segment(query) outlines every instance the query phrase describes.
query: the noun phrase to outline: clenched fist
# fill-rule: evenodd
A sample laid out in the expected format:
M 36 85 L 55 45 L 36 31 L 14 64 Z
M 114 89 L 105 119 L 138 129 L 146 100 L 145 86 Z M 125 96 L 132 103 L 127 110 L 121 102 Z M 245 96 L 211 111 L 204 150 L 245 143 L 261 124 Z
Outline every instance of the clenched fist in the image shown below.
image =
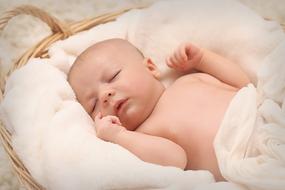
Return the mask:
M 118 117 L 110 115 L 106 116 L 101 116 L 103 115 L 99 112 L 95 117 L 95 128 L 97 137 L 103 140 L 113 142 L 117 135 L 121 132 L 125 130 L 126 130 L 126 128 L 122 126 L 120 121 Z
M 190 43 L 187 43 L 180 45 L 171 55 L 166 58 L 166 64 L 171 68 L 176 69 L 176 70 L 185 72 L 186 71 L 190 71 L 195 68 L 199 65 L 202 59 L 203 53 L 203 51 L 199 48 Z

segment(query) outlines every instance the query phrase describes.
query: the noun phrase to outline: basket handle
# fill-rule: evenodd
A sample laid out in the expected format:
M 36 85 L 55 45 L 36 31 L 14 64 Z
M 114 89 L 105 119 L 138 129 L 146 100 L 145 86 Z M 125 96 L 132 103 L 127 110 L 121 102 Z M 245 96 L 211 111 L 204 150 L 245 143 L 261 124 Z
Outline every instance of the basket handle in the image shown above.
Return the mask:
M 53 34 L 60 33 L 62 34 L 63 38 L 66 38 L 72 35 L 72 33 L 68 26 L 49 14 L 43 10 L 31 5 L 22 5 L 5 12 L 1 17 L 0 20 L 0 31 L 2 31 L 6 26 L 11 19 L 19 15 L 24 14 L 33 16 L 38 18 L 47 24 L 50 28 Z M 0 73 L 0 103 L 3 99 L 4 89 L 4 84 L 3 80 Z
M 16 7 L 4 13 L 4 14 L 0 19 L 0 30 L 1 32 L 12 18 L 18 15 L 24 14 L 29 15 L 36 17 L 40 19 L 48 25 L 53 33 L 63 33 L 65 38 L 71 35 L 71 30 L 69 30 L 68 26 L 61 22 L 57 19 L 49 14 L 43 10 L 31 5 L 22 5 L 17 7 Z

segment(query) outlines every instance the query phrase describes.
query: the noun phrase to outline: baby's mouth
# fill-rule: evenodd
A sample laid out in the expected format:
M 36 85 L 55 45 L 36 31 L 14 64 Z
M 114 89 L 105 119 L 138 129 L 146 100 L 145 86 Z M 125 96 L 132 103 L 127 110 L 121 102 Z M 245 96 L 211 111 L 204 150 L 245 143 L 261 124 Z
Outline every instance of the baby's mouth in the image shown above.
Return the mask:
M 118 117 L 119 114 L 121 114 L 121 112 L 124 106 L 128 100 L 128 98 L 124 98 L 119 100 L 115 103 L 114 107 L 114 111 Z

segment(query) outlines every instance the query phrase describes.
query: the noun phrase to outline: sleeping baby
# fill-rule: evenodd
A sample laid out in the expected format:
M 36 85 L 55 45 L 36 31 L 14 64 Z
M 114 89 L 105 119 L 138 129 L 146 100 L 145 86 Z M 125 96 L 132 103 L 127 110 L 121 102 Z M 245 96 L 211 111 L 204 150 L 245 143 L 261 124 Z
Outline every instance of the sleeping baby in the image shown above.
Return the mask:
M 79 102 L 94 120 L 97 137 L 109 142 L 115 143 L 125 148 L 144 161 L 165 166 L 172 166 L 190 170 L 209 170 L 218 182 L 224 180 L 219 169 L 213 145 L 214 139 L 229 104 L 239 89 L 245 86 L 250 82 L 247 76 L 240 67 L 229 60 L 206 49 L 199 48 L 190 43 L 181 44 L 165 61 L 170 68 L 185 73 L 166 89 L 159 79 L 159 71 L 152 59 L 144 56 L 139 50 L 126 40 L 120 39 L 109 39 L 95 44 L 91 46 L 78 56 L 69 73 L 68 80 L 76 95 Z M 201 71 L 193 74 L 192 70 Z

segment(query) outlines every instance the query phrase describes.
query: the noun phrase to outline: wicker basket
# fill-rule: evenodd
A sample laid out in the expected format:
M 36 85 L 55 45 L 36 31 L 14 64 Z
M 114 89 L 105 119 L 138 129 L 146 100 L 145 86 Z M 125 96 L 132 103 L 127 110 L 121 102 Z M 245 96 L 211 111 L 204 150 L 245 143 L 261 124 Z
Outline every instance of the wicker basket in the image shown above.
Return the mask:
M 36 7 L 29 5 L 23 5 L 6 12 L 0 19 L 0 31 L 2 31 L 7 24 L 9 20 L 18 15 L 23 14 L 31 15 L 40 19 L 44 22 L 51 28 L 52 34 L 42 40 L 37 44 L 22 55 L 19 60 L 16 61 L 12 68 L 0 81 L 0 103 L 3 99 L 3 97 L 6 79 L 14 70 L 21 67 L 26 64 L 29 59 L 35 57 L 48 58 L 47 48 L 53 43 L 59 40 L 67 38 L 70 36 L 82 31 L 87 30 L 97 25 L 109 22 L 114 20 L 120 15 L 134 8 L 128 8 L 114 12 L 104 14 L 94 18 L 82 20 L 83 21 L 67 24 L 61 22 L 44 11 Z M 38 184 L 21 161 L 13 149 L 11 139 L 11 135 L 0 120 L 0 134 L 2 142 L 4 148 L 7 153 L 10 160 L 13 168 L 21 184 L 27 189 L 37 189 L 35 190 L 45 189 L 39 184 Z M 137 8 L 143 8 L 141 7 L 134 7 Z
M 29 59 L 35 57 L 48 58 L 47 49 L 50 45 L 58 40 L 63 39 L 82 31 L 87 30 L 97 25 L 109 22 L 114 20 L 120 15 L 134 8 L 129 8 L 122 10 L 110 13 L 104 14 L 94 18 L 84 20 L 70 24 L 65 24 L 61 22 L 44 11 L 33 6 L 27 5 L 23 5 L 6 12 L 0 19 L 0 31 L 4 29 L 9 20 L 18 15 L 22 14 L 26 14 L 34 16 L 41 19 L 44 22 L 51 28 L 52 34 L 41 41 L 21 56 L 19 60 L 15 62 L 12 69 L 0 80 L 0 103 L 3 99 L 4 89 L 6 80 L 9 75 L 16 69 L 26 64 Z M 0 120 L 0 134 L 3 146 L 8 155 L 9 159 L 16 174 L 21 184 L 27 189 L 40 190 L 44 189 L 31 175 L 19 158 L 16 153 L 13 149 L 11 139 L 11 135 Z M 285 24 L 281 24 L 284 30 L 285 32 Z M 138 8 L 144 8 L 142 7 L 135 7 Z

